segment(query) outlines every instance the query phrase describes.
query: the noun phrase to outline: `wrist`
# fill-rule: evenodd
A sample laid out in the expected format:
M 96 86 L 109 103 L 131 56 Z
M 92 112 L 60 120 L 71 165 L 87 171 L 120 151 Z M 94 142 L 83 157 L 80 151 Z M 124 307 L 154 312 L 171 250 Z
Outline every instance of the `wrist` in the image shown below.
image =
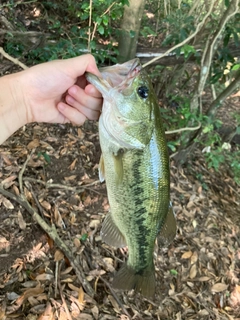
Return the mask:
M 0 78 L 0 143 L 4 142 L 8 137 L 21 127 L 27 123 L 27 107 L 25 103 L 22 80 L 22 72 L 14 74 L 7 75 Z

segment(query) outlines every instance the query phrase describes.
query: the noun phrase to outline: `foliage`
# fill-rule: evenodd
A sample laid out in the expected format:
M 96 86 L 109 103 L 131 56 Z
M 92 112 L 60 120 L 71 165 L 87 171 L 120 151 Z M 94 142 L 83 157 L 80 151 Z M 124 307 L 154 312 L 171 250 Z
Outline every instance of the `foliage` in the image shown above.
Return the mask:
M 32 20 L 32 27 L 38 28 L 44 24 L 44 32 L 48 37 L 44 45 L 33 49 L 23 41 L 16 42 L 11 33 L 7 36 L 7 40 L 4 45 L 4 49 L 10 54 L 17 57 L 24 55 L 27 60 L 31 63 L 36 63 L 61 58 L 67 58 L 75 56 L 81 53 L 86 53 L 87 49 L 94 55 L 99 63 L 103 63 L 107 59 L 116 62 L 116 58 L 108 53 L 112 50 L 117 55 L 117 50 L 114 44 L 117 33 L 116 27 L 123 13 L 123 6 L 129 2 L 126 0 L 122 0 L 118 2 L 111 0 L 107 0 L 93 1 L 91 8 L 89 0 L 78 1 L 68 0 L 56 1 L 44 1 L 40 4 L 34 4 L 34 8 L 39 10 L 40 13 L 37 19 Z M 13 16 L 17 6 L 14 2 L 9 2 L 9 8 Z M 20 23 L 17 28 L 25 31 L 26 27 Z M 102 49 L 96 46 L 103 43 L 105 44 Z M 89 21 L 91 15 L 91 25 L 89 28 Z

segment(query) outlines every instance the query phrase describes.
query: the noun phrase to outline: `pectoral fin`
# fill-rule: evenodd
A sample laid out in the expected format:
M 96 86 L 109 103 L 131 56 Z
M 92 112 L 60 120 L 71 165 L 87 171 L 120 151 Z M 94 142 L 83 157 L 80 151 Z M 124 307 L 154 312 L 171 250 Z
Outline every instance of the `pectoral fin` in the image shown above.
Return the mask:
M 124 237 L 112 219 L 112 217 L 110 213 L 109 213 L 104 220 L 101 232 L 102 240 L 108 244 L 115 247 L 119 248 L 124 247 L 126 246 L 126 242 Z
M 100 182 L 104 182 L 105 178 L 105 174 L 104 163 L 103 156 L 101 155 L 99 163 L 99 170 L 98 168 L 99 174 L 99 178 Z
M 116 155 L 113 155 L 114 159 L 114 168 L 116 176 L 116 180 L 117 184 L 120 184 L 122 182 L 123 178 L 123 153 L 124 153 L 123 149 L 119 149 L 119 150 Z
M 164 247 L 168 246 L 174 239 L 176 235 L 176 232 L 177 228 L 175 216 L 173 210 L 172 205 L 170 204 L 168 213 L 165 221 L 164 224 L 160 230 L 158 238 L 158 245 Z

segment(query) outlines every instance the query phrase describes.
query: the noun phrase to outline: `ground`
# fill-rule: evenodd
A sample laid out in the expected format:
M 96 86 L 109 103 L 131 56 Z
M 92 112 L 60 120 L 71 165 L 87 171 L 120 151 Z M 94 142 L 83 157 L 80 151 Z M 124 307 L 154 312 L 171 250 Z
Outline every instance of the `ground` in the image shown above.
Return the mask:
M 98 163 L 100 155 L 97 124 L 89 122 L 83 127 L 79 128 L 68 125 L 50 125 L 32 124 L 21 129 L 0 147 L 1 181 L 5 189 L 18 195 L 20 189 L 18 176 L 26 161 L 28 155 L 33 152 L 23 174 L 24 192 L 31 205 L 36 208 L 33 195 L 38 199 L 42 217 L 49 225 L 54 224 L 60 236 L 78 260 L 88 281 L 95 292 L 93 297 L 83 293 L 83 289 L 68 259 L 62 255 L 55 244 L 31 217 L 29 213 L 14 201 L 0 195 L 1 210 L 0 245 L 0 296 L 2 307 L 2 319 L 68 319 L 67 312 L 71 314 L 72 319 L 128 319 L 131 315 L 131 319 L 235 319 L 240 318 L 240 305 L 239 194 L 239 189 L 225 171 L 218 174 L 206 168 L 201 152 L 196 152 L 195 157 L 186 168 L 177 168 L 171 160 L 171 196 L 177 219 L 178 231 L 174 242 L 167 248 L 156 248 L 155 255 L 157 289 L 155 298 L 151 300 L 145 299 L 140 294 L 115 292 L 111 288 L 111 281 L 114 273 L 126 258 L 126 254 L 102 243 L 99 234 L 102 221 L 109 208 L 105 186 L 98 181 Z

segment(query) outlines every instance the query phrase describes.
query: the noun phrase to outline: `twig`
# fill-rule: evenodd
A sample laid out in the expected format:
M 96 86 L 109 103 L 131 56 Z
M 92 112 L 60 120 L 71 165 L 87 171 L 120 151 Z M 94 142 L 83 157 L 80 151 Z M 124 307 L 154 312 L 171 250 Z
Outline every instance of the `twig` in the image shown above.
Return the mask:
M 28 181 L 30 181 L 38 183 L 44 185 L 46 189 L 55 188 L 59 189 L 63 189 L 75 192 L 76 193 L 80 193 L 87 189 L 88 190 L 90 190 L 96 193 L 100 194 L 99 192 L 89 187 L 96 185 L 101 183 L 99 182 L 101 181 L 97 180 L 93 182 L 82 186 L 82 188 L 73 187 L 60 184 L 48 183 L 41 180 L 29 177 L 24 177 L 23 180 Z
M 165 53 L 160 56 L 156 57 L 143 65 L 142 68 L 144 68 L 149 65 L 158 60 L 166 56 L 171 52 L 187 43 L 188 42 L 193 38 L 196 36 L 196 35 L 200 30 L 205 23 L 205 22 L 210 15 L 212 11 L 214 3 L 214 1 L 212 1 L 211 6 L 208 13 L 206 14 L 201 23 L 198 24 L 194 33 L 192 34 L 187 38 L 180 43 L 176 45 L 170 49 L 165 52 Z
M 9 34 L 11 34 L 15 36 L 20 36 L 31 37 L 35 37 L 46 36 L 46 34 L 42 32 L 34 31 L 16 31 L 12 30 L 0 29 L 0 35 Z M 48 33 L 47 35 L 49 35 Z
M 88 36 L 88 52 L 91 52 L 91 48 L 90 44 L 91 40 L 91 32 L 92 16 L 92 0 L 90 0 L 89 16 L 89 21 Z
M 4 196 L 13 200 L 20 204 L 23 207 L 32 215 L 33 220 L 37 222 L 40 226 L 49 236 L 54 241 L 56 245 L 64 254 L 67 257 L 71 264 L 79 280 L 84 288 L 88 294 L 92 297 L 94 296 L 94 291 L 87 280 L 81 266 L 79 262 L 73 255 L 70 249 L 65 244 L 61 239 L 58 234 L 54 225 L 51 227 L 43 220 L 37 212 L 29 203 L 23 195 L 17 196 L 16 196 L 12 193 L 5 190 L 0 186 L 0 193 L 4 195 Z
M 119 299 L 115 292 L 112 288 L 108 281 L 106 281 L 103 277 L 99 276 L 99 277 L 105 284 L 109 289 L 114 298 L 117 302 L 122 310 L 129 318 L 130 320 L 131 318 L 131 316 L 130 315 L 122 303 Z
M 239 0 L 232 0 L 227 9 L 223 15 L 214 34 L 212 38 L 209 37 L 202 56 L 201 63 L 201 67 L 200 71 L 199 80 L 191 101 L 191 111 L 193 112 L 199 105 L 199 101 L 201 103 L 201 98 L 206 82 L 208 78 L 213 57 L 217 49 L 219 41 L 221 40 L 221 35 L 224 29 L 226 24 L 238 11 Z
M 31 158 L 33 153 L 35 152 L 35 149 L 32 149 L 31 153 L 28 156 L 24 164 L 23 165 L 22 169 L 20 170 L 18 178 L 20 191 L 22 195 L 24 195 L 23 186 L 23 175 L 26 169 L 27 164 Z
M 68 320 L 72 320 L 72 317 L 70 313 L 65 299 L 63 295 L 63 292 L 60 279 L 60 275 L 62 263 L 62 260 L 59 265 L 59 266 L 58 270 L 59 268 L 58 275 L 59 273 L 58 280 L 58 285 L 59 291 L 63 304 L 63 306 L 66 312 L 68 319 Z
M 89 283 L 86 278 L 83 270 L 77 258 L 73 255 L 71 251 L 63 241 L 62 241 L 57 232 L 55 225 L 50 226 L 45 222 L 34 208 L 30 204 L 27 200 L 24 194 L 23 187 L 23 174 L 27 164 L 34 150 L 33 149 L 31 153 L 27 158 L 19 174 L 19 183 L 21 192 L 19 196 L 16 195 L 3 189 L 3 188 L 0 184 L 0 193 L 9 198 L 17 202 L 29 212 L 32 216 L 33 220 L 37 222 L 40 226 L 49 236 L 54 241 L 56 245 L 64 254 L 70 262 L 79 280 L 84 288 L 88 294 L 92 297 L 94 296 L 94 291 Z M 33 197 L 38 205 L 38 202 L 36 197 L 32 191 Z
M 187 131 L 193 131 L 197 130 L 201 127 L 201 123 L 199 123 L 199 125 L 195 127 L 187 127 L 174 130 L 170 131 L 165 131 L 165 134 L 168 134 L 166 135 L 170 134 L 182 132 Z
M 2 47 L 0 47 L 0 54 L 2 54 L 5 58 L 9 60 L 15 64 L 20 66 L 21 68 L 25 70 L 26 69 L 28 69 L 28 67 L 17 59 L 15 58 L 14 58 L 7 53 L 6 53 Z
M 116 2 L 113 2 L 107 9 L 100 17 L 102 17 L 109 12 L 112 7 L 112 6 L 116 4 Z M 93 40 L 95 35 L 96 30 L 98 23 L 96 22 L 94 22 L 94 28 L 92 34 L 91 40 Z

